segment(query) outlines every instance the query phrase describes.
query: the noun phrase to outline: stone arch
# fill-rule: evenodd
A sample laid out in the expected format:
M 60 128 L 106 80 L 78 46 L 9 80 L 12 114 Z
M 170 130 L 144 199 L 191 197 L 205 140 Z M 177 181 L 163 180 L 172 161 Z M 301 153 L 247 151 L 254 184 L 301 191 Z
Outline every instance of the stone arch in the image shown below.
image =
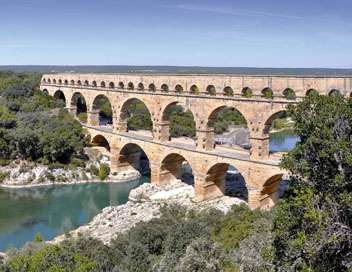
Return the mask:
M 55 100 L 62 100 L 66 105 L 66 98 L 64 93 L 62 92 L 64 91 L 58 90 L 54 93 L 54 96 L 53 96 Z
M 71 109 L 75 110 L 74 114 L 77 116 L 82 113 L 87 113 L 87 106 L 85 98 L 80 92 L 75 92 L 72 97 L 71 100 L 71 104 L 70 102 Z M 83 122 L 84 122 L 84 120 L 80 120 Z
M 42 91 L 45 95 L 49 95 L 49 93 L 47 89 L 43 89 L 43 91 Z
M 77 83 L 78 86 L 82 86 L 82 84 L 81 80 L 78 80 Z
M 100 86 L 101 88 L 105 88 L 106 86 L 105 81 L 101 81 Z
M 91 118 L 93 119 L 90 121 L 94 126 L 99 125 L 99 126 L 106 125 L 112 125 L 113 123 L 113 115 L 112 104 L 109 98 L 103 94 L 99 94 L 94 98 L 91 109 L 92 109 Z
M 166 84 L 162 84 L 161 87 L 161 91 L 164 92 L 169 92 L 169 86 Z
M 109 86 L 110 89 L 114 89 L 115 87 L 115 86 L 114 82 L 110 82 L 109 85 Z
M 125 87 L 123 82 L 121 80 L 118 84 L 118 85 L 120 89 L 124 89 L 124 87 Z
M 138 90 L 144 91 L 144 87 L 145 88 L 143 83 L 141 81 L 138 85 Z
M 273 207 L 277 203 L 279 196 L 279 191 L 278 189 L 282 180 L 283 174 L 277 174 L 267 179 L 262 188 L 259 201 L 261 210 L 262 209 L 267 210 Z
M 286 88 L 283 92 L 283 96 L 288 100 L 294 100 L 296 99 L 296 95 L 295 91 L 291 88 Z
M 92 85 L 93 87 L 97 87 L 97 82 L 96 81 L 92 81 Z
M 109 142 L 103 135 L 97 134 L 92 138 L 91 143 L 92 146 L 95 147 L 99 146 L 104 148 L 109 152 L 111 152 L 111 147 Z
M 312 89 L 307 90 L 306 95 L 307 96 L 315 95 L 319 95 L 319 93 L 316 89 L 310 88 Z
M 143 104 L 144 108 L 146 109 L 146 113 L 141 116 L 147 119 L 151 122 L 150 125 L 151 126 L 150 130 L 152 130 L 153 124 L 152 118 L 151 117 L 151 113 L 150 109 L 145 102 L 137 98 L 130 98 L 126 100 L 122 103 L 122 104 L 119 115 L 119 131 L 122 132 L 128 132 L 130 128 L 131 129 L 137 129 L 129 126 L 131 125 L 128 123 L 129 119 L 134 116 L 132 116 L 131 107 L 140 103 Z M 145 124 L 145 122 L 142 123 Z
M 119 154 L 117 164 L 118 162 L 118 167 L 120 171 L 132 170 L 136 170 L 137 171 L 141 174 L 149 174 L 150 172 L 150 157 L 140 145 L 133 143 L 128 143 L 121 148 Z
M 89 81 L 87 80 L 84 81 L 84 86 L 89 86 Z
M 60 85 L 62 85 L 62 80 L 60 78 L 58 81 L 59 86 Z
M 242 90 L 242 96 L 247 97 L 245 98 L 249 98 L 253 96 L 253 92 L 251 88 L 249 87 L 244 87 Z
M 53 79 L 53 84 L 56 84 L 57 83 L 56 79 Z
M 228 163 L 216 163 L 210 167 L 206 173 L 205 181 L 206 187 L 203 191 L 200 197 L 202 200 L 211 199 L 219 197 L 226 195 L 240 198 L 248 203 L 248 190 L 246 182 L 244 178 L 241 174 L 235 167 Z
M 135 88 L 133 82 L 129 82 L 128 85 L 128 90 L 134 90 Z
M 156 91 L 156 87 L 154 83 L 151 83 L 150 85 L 149 83 L 148 90 L 154 92 Z
M 161 162 L 160 167 L 160 173 L 161 171 L 160 180 L 160 184 L 164 184 L 168 183 L 173 180 L 180 180 L 190 185 L 194 185 L 194 178 L 192 168 L 190 161 L 186 159 L 183 155 L 176 153 L 171 153 L 166 155 Z
M 199 94 L 200 92 L 200 90 L 198 86 L 194 84 L 190 87 L 190 93 L 195 94 Z
M 206 89 L 206 94 L 213 96 L 217 95 L 216 94 L 216 89 L 214 85 L 208 85 Z
M 262 95 L 262 97 L 269 99 L 273 99 L 274 98 L 274 94 L 272 89 L 268 87 L 265 88 L 261 91 Z
M 226 86 L 223 90 L 223 95 L 226 96 L 234 96 L 234 91 L 230 86 Z
M 73 80 L 71 80 L 70 83 L 70 85 L 75 85 L 75 81 Z
M 68 85 L 68 80 L 66 78 L 64 81 L 64 85 Z
M 47 81 L 47 83 L 51 84 L 51 80 L 50 77 Z
M 46 78 L 43 78 L 42 81 L 44 83 L 48 82 L 47 81 Z
M 184 90 L 185 89 L 181 86 L 183 85 L 177 84 L 175 87 L 175 92 L 178 93 L 182 93 Z
M 332 89 L 329 93 L 328 95 L 331 96 L 343 96 L 340 90 L 334 89 Z

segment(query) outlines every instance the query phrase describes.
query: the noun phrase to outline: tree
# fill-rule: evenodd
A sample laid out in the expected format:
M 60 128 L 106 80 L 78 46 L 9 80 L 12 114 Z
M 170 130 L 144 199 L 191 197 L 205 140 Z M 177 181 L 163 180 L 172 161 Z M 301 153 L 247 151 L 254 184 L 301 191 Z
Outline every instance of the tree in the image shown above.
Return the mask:
M 300 141 L 294 150 L 284 157 L 282 166 L 291 173 L 289 184 L 290 188 L 284 201 L 279 206 L 274 219 L 276 259 L 276 265 L 286 271 L 296 270 L 313 271 L 350 271 L 352 264 L 352 115 L 352 99 L 347 100 L 341 97 L 309 96 L 296 107 L 289 109 L 295 122 L 295 133 L 300 137 Z

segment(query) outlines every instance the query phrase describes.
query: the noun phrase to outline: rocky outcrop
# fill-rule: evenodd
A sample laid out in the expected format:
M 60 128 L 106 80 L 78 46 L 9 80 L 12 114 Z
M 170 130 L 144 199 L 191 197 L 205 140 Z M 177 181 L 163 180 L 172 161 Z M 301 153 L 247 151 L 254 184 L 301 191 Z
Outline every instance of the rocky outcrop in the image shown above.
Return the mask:
M 128 230 L 140 222 L 147 221 L 160 216 L 160 208 L 165 205 L 176 204 L 184 206 L 185 208 L 198 210 L 210 208 L 219 209 L 225 213 L 229 211 L 232 205 L 237 205 L 245 202 L 239 199 L 225 196 L 213 200 L 201 202 L 195 201 L 194 192 L 194 188 L 191 186 L 176 180 L 167 185 L 158 187 L 148 183 L 144 184 L 130 192 L 129 201 L 124 205 L 113 207 L 107 207 L 88 224 L 70 232 L 68 237 L 76 237 L 82 235 L 85 237 L 89 236 L 100 240 L 107 244 L 120 233 Z M 64 240 L 67 236 L 63 235 L 54 239 L 51 243 L 58 243 Z

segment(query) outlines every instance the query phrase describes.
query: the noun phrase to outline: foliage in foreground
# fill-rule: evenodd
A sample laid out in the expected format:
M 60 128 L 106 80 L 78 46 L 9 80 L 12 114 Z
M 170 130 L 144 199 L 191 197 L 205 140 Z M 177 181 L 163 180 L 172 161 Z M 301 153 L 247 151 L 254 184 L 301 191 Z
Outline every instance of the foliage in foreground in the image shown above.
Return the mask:
M 262 253 L 270 250 L 270 243 L 271 239 L 267 234 L 267 229 L 271 229 L 270 216 L 257 211 L 251 211 L 244 206 L 234 208 L 226 217 L 220 212 L 213 210 L 205 212 L 188 212 L 177 206 L 164 208 L 161 217 L 145 223 L 140 223 L 127 232 L 118 236 L 109 246 L 104 245 L 98 240 L 82 238 L 68 240 L 60 245 L 43 245 L 43 243 L 31 243 L 19 252 L 12 253 L 9 261 L 2 269 L 7 272 L 28 271 L 148 271 L 202 271 L 206 272 L 223 271 L 239 271 L 239 266 L 249 269 L 261 267 L 265 271 L 270 271 L 270 266 Z M 255 243 L 258 250 L 254 252 L 250 248 L 246 247 L 247 243 Z

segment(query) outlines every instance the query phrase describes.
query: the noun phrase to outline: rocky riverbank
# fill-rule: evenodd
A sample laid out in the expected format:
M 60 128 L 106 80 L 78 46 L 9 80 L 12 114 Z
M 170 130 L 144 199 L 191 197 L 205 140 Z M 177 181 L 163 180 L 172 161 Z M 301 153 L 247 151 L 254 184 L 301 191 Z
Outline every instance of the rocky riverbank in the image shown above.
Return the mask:
M 107 207 L 88 224 L 61 236 L 55 238 L 51 243 L 59 243 L 68 237 L 89 236 L 100 240 L 107 244 L 120 233 L 126 231 L 134 226 L 138 223 L 144 221 L 148 221 L 161 215 L 160 209 L 165 205 L 178 204 L 190 209 L 199 210 L 209 208 L 219 209 L 225 213 L 229 211 L 232 205 L 238 205 L 245 202 L 239 199 L 225 196 L 210 201 L 198 202 L 195 200 L 194 189 L 193 187 L 177 180 L 176 180 L 165 186 L 158 187 L 151 184 L 144 184 L 130 192 L 129 200 L 125 205 L 117 206 Z

